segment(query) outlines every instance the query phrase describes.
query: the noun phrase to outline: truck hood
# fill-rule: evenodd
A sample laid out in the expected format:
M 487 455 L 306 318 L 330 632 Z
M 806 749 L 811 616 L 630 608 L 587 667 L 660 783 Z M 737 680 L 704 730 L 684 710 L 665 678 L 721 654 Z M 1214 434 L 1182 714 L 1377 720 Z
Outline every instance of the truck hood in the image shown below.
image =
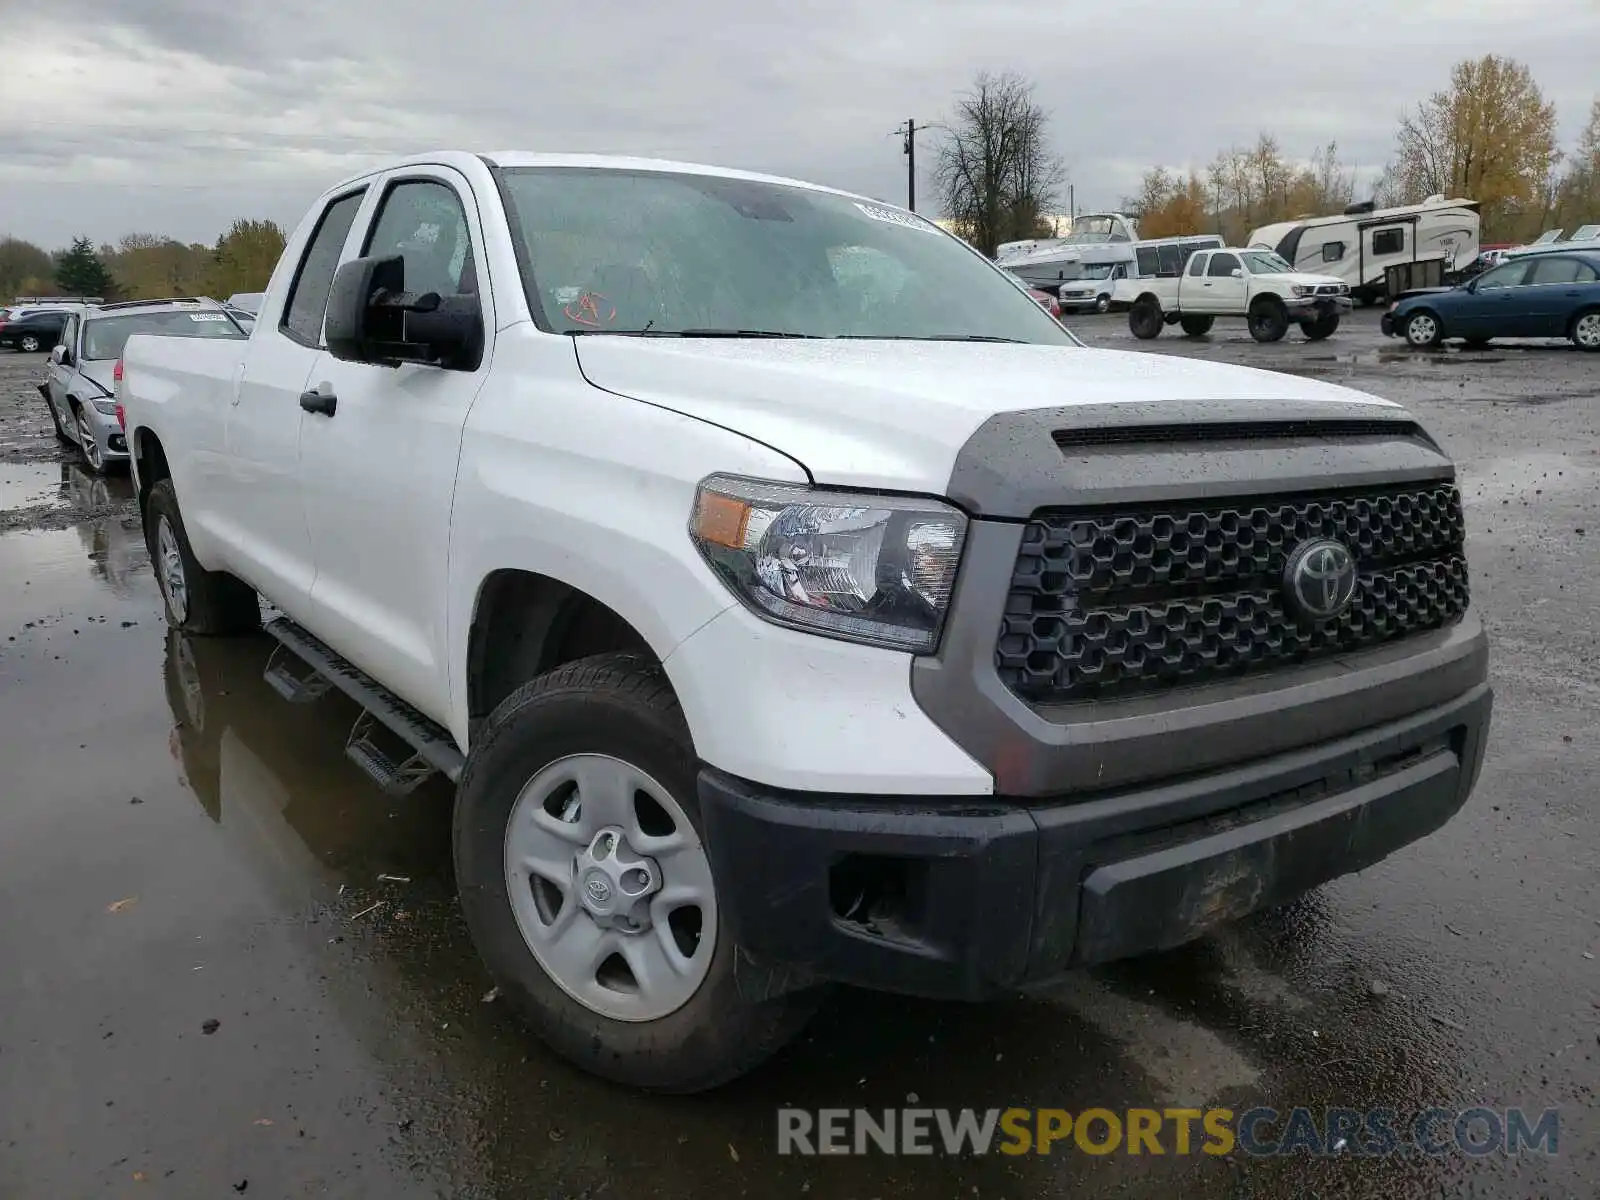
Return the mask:
M 818 483 L 943 494 L 958 453 L 979 426 L 996 413 L 1108 403 L 1252 400 L 1315 404 L 1357 402 L 1394 409 L 1390 402 L 1337 386 L 1256 369 L 1153 354 L 1056 346 L 908 341 L 788 340 L 673 340 L 590 336 L 574 338 L 581 372 L 596 387 L 708 421 L 766 444 L 796 459 Z
M 1282 272 L 1269 277 L 1290 285 L 1313 286 L 1338 285 L 1345 281 L 1335 276 L 1317 273 L 1297 272 Z

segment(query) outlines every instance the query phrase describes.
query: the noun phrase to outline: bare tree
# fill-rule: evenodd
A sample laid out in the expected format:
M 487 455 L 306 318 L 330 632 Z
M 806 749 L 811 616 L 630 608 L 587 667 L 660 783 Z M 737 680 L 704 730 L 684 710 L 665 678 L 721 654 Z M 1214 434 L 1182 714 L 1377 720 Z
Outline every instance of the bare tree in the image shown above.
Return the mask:
M 936 173 L 945 212 L 969 241 L 991 257 L 1001 242 L 1039 235 L 1042 219 L 1055 204 L 1063 173 L 1060 161 L 1048 148 L 1048 116 L 1035 99 L 1033 85 L 1012 71 L 995 75 L 983 71 L 976 77 L 971 91 L 958 100 L 949 136 L 940 148 Z

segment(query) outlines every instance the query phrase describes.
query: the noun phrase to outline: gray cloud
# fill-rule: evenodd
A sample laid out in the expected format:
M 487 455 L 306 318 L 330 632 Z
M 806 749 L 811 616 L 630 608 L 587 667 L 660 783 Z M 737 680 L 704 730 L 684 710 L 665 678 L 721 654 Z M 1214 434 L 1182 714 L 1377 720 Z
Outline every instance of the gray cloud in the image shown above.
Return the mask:
M 336 179 L 391 155 L 446 145 L 635 153 L 696 159 L 807 177 L 888 198 L 903 198 L 904 165 L 891 129 L 907 115 L 936 121 L 979 69 L 1014 69 L 1035 80 L 1081 207 L 1114 205 L 1149 164 L 1202 168 L 1219 148 L 1271 129 L 1292 156 L 1337 138 L 1345 161 L 1373 171 L 1388 155 L 1398 113 L 1444 82 L 1453 60 L 1490 51 L 1526 60 L 1562 113 L 1564 138 L 1574 136 L 1596 89 L 1590 49 L 1600 43 L 1600 6 L 1560 0 L 1353 0 L 1314 21 L 1252 7 L 1132 0 L 1101 6 L 944 0 L 817 0 L 790 6 L 687 0 L 671 6 L 604 0 L 564 7 L 493 0 L 444 5 L 437 0 L 280 0 L 262 7 L 203 0 L 60 0 L 9 21 L 0 37 L 0 112 L 30 114 L 0 128 L 0 230 L 57 245 L 79 230 L 105 240 L 137 227 L 207 241 L 238 214 L 293 221 L 310 197 Z M 937 132 L 921 148 L 931 163 Z

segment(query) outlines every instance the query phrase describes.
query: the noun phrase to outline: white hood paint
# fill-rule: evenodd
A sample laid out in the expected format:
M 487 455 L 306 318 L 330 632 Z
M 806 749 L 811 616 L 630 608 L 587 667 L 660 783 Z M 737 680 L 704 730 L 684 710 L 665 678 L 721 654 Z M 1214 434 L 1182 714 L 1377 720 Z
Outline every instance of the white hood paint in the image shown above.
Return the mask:
M 817 483 L 943 494 L 958 451 L 979 426 L 996 413 L 1048 407 L 1127 402 L 1240 399 L 1361 402 L 1393 408 L 1389 401 L 1333 385 L 1256 369 L 1146 353 L 1031 345 L 831 340 L 677 340 L 589 336 L 574 338 L 582 372 L 597 387 L 727 427 L 790 455 L 805 467 Z

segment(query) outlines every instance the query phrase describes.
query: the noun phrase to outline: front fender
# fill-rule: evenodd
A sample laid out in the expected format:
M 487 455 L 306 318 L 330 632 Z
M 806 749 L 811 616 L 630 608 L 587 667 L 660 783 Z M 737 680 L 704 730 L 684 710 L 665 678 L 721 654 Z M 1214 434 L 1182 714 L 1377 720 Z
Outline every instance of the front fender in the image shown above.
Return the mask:
M 572 377 L 552 386 L 547 372 L 517 372 L 503 384 L 491 379 L 468 420 L 452 515 L 449 614 L 451 731 L 461 746 L 468 746 L 470 633 L 484 584 L 496 571 L 519 570 L 555 579 L 606 604 L 630 624 L 663 662 L 686 638 L 737 602 L 705 563 L 688 538 L 687 528 L 698 481 L 713 473 L 724 472 L 803 484 L 809 479 L 796 461 L 717 425 L 592 388 L 573 372 Z M 553 421 L 551 412 L 571 412 L 570 420 Z

